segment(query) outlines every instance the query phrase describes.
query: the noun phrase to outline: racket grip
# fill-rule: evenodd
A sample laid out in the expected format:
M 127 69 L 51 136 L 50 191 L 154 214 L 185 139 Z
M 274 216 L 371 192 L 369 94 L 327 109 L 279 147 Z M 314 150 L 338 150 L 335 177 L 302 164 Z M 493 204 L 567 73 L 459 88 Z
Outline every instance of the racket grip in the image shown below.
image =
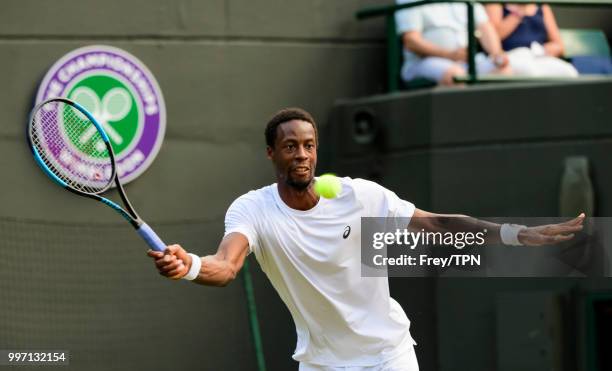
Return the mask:
M 167 245 L 163 242 L 160 238 L 147 224 L 143 222 L 137 230 L 137 232 L 153 250 L 158 251 L 164 251 Z

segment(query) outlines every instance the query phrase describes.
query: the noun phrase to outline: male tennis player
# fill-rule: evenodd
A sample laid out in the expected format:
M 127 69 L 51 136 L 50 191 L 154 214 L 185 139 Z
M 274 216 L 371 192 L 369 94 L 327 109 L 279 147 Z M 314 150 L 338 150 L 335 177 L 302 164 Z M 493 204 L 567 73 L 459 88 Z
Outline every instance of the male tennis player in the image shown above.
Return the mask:
M 409 329 L 410 322 L 399 304 L 390 297 L 387 277 L 361 278 L 360 243 L 360 218 L 365 216 L 411 218 L 411 227 L 433 231 L 467 231 L 487 229 L 492 232 L 487 242 L 533 245 L 549 244 L 572 239 L 572 233 L 582 229 L 584 214 L 567 223 L 529 228 L 494 224 L 467 217 L 440 215 L 417 209 L 409 202 L 402 200 L 394 193 L 371 181 L 346 178 L 341 179 L 343 188 L 339 196 L 333 199 L 321 198 L 312 190 L 317 159 L 318 132 L 314 119 L 304 110 L 291 108 L 279 111 L 268 123 L 265 132 L 268 157 L 274 165 L 277 183 L 248 193 L 236 199 L 228 209 L 225 220 L 225 234 L 215 255 L 200 257 L 188 253 L 179 245 L 168 246 L 165 252 L 148 251 L 161 274 L 172 279 L 184 278 L 203 285 L 225 286 L 236 277 L 247 255 L 252 252 L 291 313 L 296 326 L 298 340 L 293 358 L 300 363 L 299 370 L 359 370 L 418 371 L 418 366 Z

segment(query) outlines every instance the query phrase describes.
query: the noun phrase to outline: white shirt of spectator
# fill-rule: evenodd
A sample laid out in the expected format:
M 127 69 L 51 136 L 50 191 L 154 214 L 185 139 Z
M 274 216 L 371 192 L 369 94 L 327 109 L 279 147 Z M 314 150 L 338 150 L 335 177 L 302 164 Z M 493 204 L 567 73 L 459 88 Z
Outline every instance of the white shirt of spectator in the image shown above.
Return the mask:
M 281 199 L 275 184 L 248 193 L 235 200 L 227 211 L 225 222 L 225 234 L 237 232 L 245 236 L 261 267 L 288 308 L 295 323 L 298 339 L 293 358 L 297 361 L 327 366 L 370 366 L 379 364 L 408 351 L 415 344 L 409 332 L 410 322 L 399 304 L 389 295 L 388 277 L 361 277 L 361 217 L 411 217 L 415 209 L 414 205 L 401 199 L 394 193 L 375 183 L 361 179 L 341 178 L 343 189 L 336 199 L 321 199 L 311 210 L 301 211 L 290 208 Z
M 419 31 L 424 39 L 440 47 L 450 50 L 454 50 L 467 46 L 467 6 L 462 3 L 439 3 L 403 9 L 395 13 L 397 32 L 400 35 L 409 31 Z M 481 4 L 475 4 L 474 9 L 474 18 L 476 27 L 488 20 L 485 10 Z M 422 58 L 404 48 L 404 69 L 408 68 Z M 410 3 L 415 0 L 397 0 L 398 4 Z

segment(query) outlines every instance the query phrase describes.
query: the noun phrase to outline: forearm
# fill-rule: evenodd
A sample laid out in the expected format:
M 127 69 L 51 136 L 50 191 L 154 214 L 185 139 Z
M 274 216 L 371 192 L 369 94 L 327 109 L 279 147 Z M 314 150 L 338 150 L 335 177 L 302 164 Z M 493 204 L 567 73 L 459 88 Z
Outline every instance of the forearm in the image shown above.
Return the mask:
M 422 228 L 427 232 L 437 232 L 444 233 L 448 232 L 453 233 L 484 233 L 485 244 L 497 244 L 501 243 L 500 232 L 501 225 L 483 220 L 463 215 L 431 214 L 435 216 L 428 217 L 422 224 Z
M 503 53 L 501 46 L 501 42 L 498 35 L 493 27 L 489 22 L 485 22 L 479 26 L 479 30 L 481 35 L 480 42 L 483 48 L 489 55 L 494 56 L 499 55 Z
M 495 29 L 501 40 L 503 40 L 513 33 L 516 28 L 521 24 L 522 18 L 514 14 L 509 14 L 508 16 L 504 17 L 498 22 L 495 25 Z
M 542 8 L 544 20 L 546 31 L 548 37 L 548 41 L 544 44 L 544 48 L 547 55 L 555 57 L 561 57 L 564 53 L 563 43 L 561 37 L 554 15 L 549 5 L 543 5 Z
M 200 258 L 201 265 L 198 273 L 193 282 L 204 285 L 222 287 L 226 286 L 235 279 L 238 273 L 242 267 L 249 252 L 249 244 L 247 238 L 240 233 L 231 233 L 225 236 L 221 242 L 217 251 L 214 255 L 205 256 Z
M 452 51 L 440 47 L 422 38 L 421 33 L 413 32 L 409 32 L 405 34 L 404 33 L 403 42 L 405 48 L 422 57 L 427 56 L 434 56 L 443 58 L 452 59 L 450 56 Z
M 200 257 L 201 265 L 198 275 L 192 282 L 203 285 L 221 287 L 227 286 L 232 281 L 235 279 L 240 269 L 236 264 L 217 255 L 210 255 L 208 256 Z

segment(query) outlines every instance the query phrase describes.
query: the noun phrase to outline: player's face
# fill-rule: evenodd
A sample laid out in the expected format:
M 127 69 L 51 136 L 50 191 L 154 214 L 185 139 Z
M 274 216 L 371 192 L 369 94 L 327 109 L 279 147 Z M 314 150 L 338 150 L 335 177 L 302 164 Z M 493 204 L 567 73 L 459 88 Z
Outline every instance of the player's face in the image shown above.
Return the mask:
M 273 162 L 276 168 L 277 177 L 279 182 L 284 182 L 288 185 L 296 189 L 301 190 L 306 189 L 311 183 L 313 179 L 317 160 L 317 147 L 315 131 L 312 124 L 308 122 L 300 120 L 293 120 L 280 124 L 277 128 L 277 135 L 274 148 L 267 147 L 268 156 Z

